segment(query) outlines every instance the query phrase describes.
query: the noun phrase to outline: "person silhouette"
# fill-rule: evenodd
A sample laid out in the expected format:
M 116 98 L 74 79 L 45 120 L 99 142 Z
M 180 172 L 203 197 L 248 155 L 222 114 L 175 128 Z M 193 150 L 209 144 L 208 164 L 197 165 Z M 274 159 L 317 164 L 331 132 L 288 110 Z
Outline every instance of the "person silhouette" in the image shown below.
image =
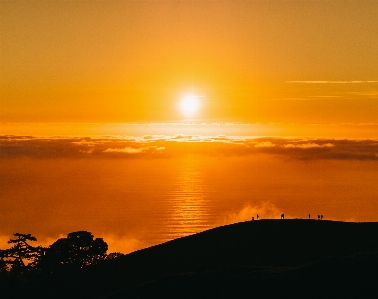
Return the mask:
M 257 213 L 256 219 L 257 217 L 257 221 L 259 219 L 259 215 Z
M 320 215 L 318 215 L 318 220 L 320 220 Z
M 308 218 L 310 219 L 310 214 L 308 214 Z
M 281 219 L 284 219 L 284 214 L 281 214 Z
M 254 217 L 252 217 L 252 221 L 254 221 Z

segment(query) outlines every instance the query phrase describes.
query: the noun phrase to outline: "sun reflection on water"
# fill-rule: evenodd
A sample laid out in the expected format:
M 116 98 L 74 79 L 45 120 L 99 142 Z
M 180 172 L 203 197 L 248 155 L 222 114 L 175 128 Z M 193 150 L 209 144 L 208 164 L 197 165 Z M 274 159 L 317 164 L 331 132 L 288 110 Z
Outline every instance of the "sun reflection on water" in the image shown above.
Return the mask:
M 199 166 L 199 161 L 194 157 L 187 157 L 180 165 L 180 169 L 172 186 L 170 202 L 167 213 L 170 215 L 165 222 L 166 234 L 166 239 L 173 239 L 200 232 L 211 227 L 209 219 L 211 215 L 209 200 L 204 189 L 203 175 Z

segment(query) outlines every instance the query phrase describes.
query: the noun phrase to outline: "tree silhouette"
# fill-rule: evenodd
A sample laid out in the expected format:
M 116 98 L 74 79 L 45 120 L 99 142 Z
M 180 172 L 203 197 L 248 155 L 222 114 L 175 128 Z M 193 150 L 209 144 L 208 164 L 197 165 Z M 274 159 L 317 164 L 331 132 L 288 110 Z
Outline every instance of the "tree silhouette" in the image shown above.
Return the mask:
M 14 236 L 18 238 L 14 239 L 11 239 L 7 242 L 10 244 L 14 244 L 11 248 L 4 250 L 0 250 L 1 257 L 6 264 L 11 267 L 11 271 L 23 272 L 29 267 L 33 266 L 43 250 L 41 246 L 35 247 L 32 246 L 27 242 L 32 241 L 38 241 L 35 237 L 30 234 L 15 233 Z
M 106 254 L 105 260 L 110 260 L 120 257 L 125 255 L 119 252 L 112 252 L 110 253 L 107 255 Z
M 106 242 L 101 238 L 94 239 L 93 235 L 90 232 L 84 231 L 75 232 L 69 233 L 66 238 L 59 239 L 48 248 L 45 255 L 40 262 L 40 268 L 46 270 L 50 273 L 55 273 L 59 272 L 76 270 L 95 264 L 100 261 L 105 259 L 108 246 Z
M 7 267 L 8 269 L 6 261 L 4 261 L 3 257 L 0 257 L 0 274 L 2 273 L 6 273 L 7 271 Z

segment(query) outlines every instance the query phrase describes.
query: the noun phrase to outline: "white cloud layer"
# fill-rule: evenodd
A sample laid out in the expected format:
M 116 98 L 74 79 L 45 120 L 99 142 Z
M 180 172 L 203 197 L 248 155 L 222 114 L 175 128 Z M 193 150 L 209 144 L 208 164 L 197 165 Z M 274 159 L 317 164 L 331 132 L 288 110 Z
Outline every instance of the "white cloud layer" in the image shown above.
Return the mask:
M 190 154 L 218 156 L 237 156 L 263 154 L 268 154 L 282 156 L 294 159 L 332 159 L 345 160 L 349 159 L 358 160 L 378 160 L 378 140 L 368 139 L 364 140 L 346 139 L 286 138 L 235 136 L 227 136 L 221 135 L 215 136 L 181 135 L 172 136 L 152 135 L 137 137 L 114 137 L 110 136 L 105 138 L 40 138 L 29 136 L 0 136 L 0 159 L 24 157 L 35 158 L 125 158 L 168 158 Z
M 287 81 L 287 83 L 291 83 L 310 84 L 352 84 L 371 83 L 378 83 L 378 81 L 374 80 L 365 81 L 359 80 L 352 80 L 346 81 L 338 80 L 340 81 L 320 80 L 309 80 L 307 81 Z

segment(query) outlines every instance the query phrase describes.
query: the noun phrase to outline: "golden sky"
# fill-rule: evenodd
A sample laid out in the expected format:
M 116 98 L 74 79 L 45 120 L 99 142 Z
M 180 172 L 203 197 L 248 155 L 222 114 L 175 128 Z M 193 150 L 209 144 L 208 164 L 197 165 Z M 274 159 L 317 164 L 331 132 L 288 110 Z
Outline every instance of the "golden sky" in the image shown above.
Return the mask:
M 0 123 L 103 122 L 167 122 L 188 120 L 188 115 L 180 111 L 179 102 L 186 96 L 194 96 L 199 102 L 199 109 L 190 116 L 191 120 L 210 122 L 351 123 L 373 123 L 378 119 L 378 2 L 366 0 L 346 1 L 294 1 L 275 0 L 197 1 L 132 1 L 124 0 L 62 1 L 0 0 L 1 65 L 0 82 Z

